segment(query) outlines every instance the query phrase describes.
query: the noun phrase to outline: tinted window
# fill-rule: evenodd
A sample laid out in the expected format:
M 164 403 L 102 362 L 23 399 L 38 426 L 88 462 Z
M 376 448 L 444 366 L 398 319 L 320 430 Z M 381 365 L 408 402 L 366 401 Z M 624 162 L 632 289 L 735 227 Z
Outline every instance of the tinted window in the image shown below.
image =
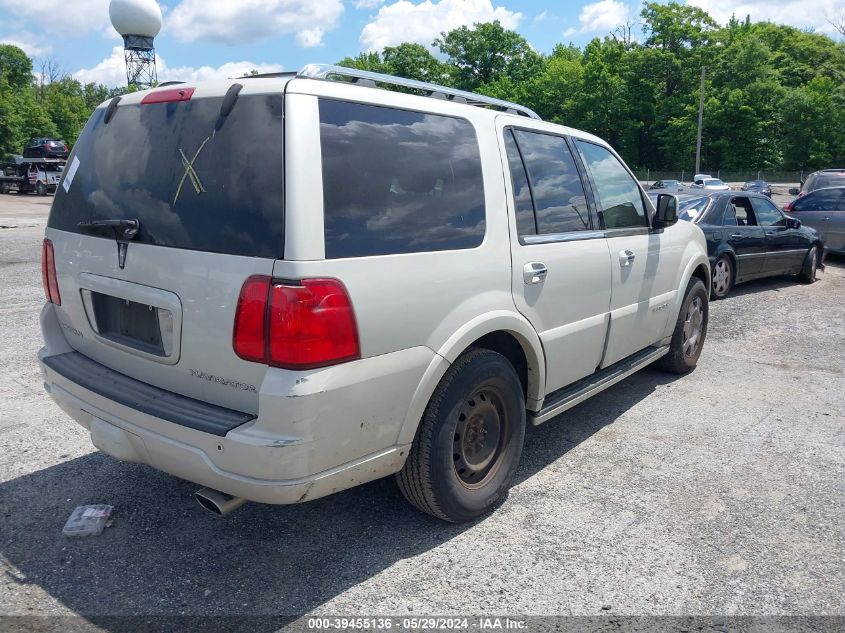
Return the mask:
M 538 234 L 551 234 L 590 229 L 589 214 L 584 189 L 572 155 L 564 138 L 547 134 L 513 130 L 528 174 L 535 209 Z
M 641 195 L 639 186 L 622 164 L 612 153 L 605 148 L 595 144 L 580 140 L 576 142 L 595 184 L 600 207 L 603 213 L 606 228 L 648 227 L 648 221 Z
M 807 191 L 811 191 L 823 188 L 845 186 L 845 174 L 821 174 L 809 178 L 804 188 Z
M 324 194 L 326 258 L 337 258 L 470 248 L 480 245 L 485 234 L 485 205 L 480 155 L 475 130 L 468 121 L 450 117 L 376 106 L 321 99 L 319 103 Z
M 815 191 L 797 199 L 793 206 L 793 211 L 798 212 L 833 210 L 837 208 L 837 203 L 842 196 L 841 192 L 845 190 L 835 189 L 824 189 Z
M 759 226 L 785 226 L 786 222 L 784 217 L 774 204 L 767 200 L 759 198 L 751 198 L 752 206 Z
M 76 144 L 65 172 L 69 174 L 75 161 L 80 163 L 67 191 L 60 185 L 51 210 L 49 227 L 78 233 L 77 223 L 97 219 L 140 219 L 139 242 L 157 245 L 250 256 L 277 257 L 283 255 L 283 117 L 281 96 L 241 95 L 228 117 L 220 118 L 221 98 L 193 99 L 187 102 L 120 106 L 107 126 L 103 123 L 104 107 L 95 111 Z M 102 237 L 113 240 L 112 231 L 104 231 Z
M 529 185 L 523 162 L 513 136 L 513 131 L 509 129 L 504 132 L 505 145 L 511 176 L 518 234 L 520 236 L 536 234 L 536 229 L 534 209 Z

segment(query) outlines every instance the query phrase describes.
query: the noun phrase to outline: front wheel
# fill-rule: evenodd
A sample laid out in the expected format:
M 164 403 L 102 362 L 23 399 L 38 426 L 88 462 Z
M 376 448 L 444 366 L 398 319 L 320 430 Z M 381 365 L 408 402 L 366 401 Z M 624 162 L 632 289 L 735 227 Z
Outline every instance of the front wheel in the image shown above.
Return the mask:
M 456 523 L 470 521 L 483 515 L 503 500 L 520 460 L 526 424 L 525 405 L 522 385 L 512 364 L 502 355 L 487 349 L 471 349 L 456 360 L 438 385 L 425 411 L 405 465 L 396 477 L 400 490 L 409 502 L 419 509 L 447 521 Z
M 42 182 L 38 182 L 36 185 L 36 191 L 37 195 L 42 196 L 46 196 L 47 194 L 47 189 L 46 185 Z
M 708 294 L 704 284 L 700 279 L 693 277 L 688 284 L 685 295 L 672 337 L 669 352 L 658 361 L 658 366 L 665 370 L 673 373 L 682 374 L 688 373 L 694 369 L 701 353 L 706 336 L 709 316 Z
M 813 245 L 809 250 L 805 256 L 801 271 L 799 274 L 799 279 L 805 283 L 810 284 L 814 283 L 816 279 L 816 273 L 818 269 L 818 249 L 816 245 Z
M 720 299 L 725 297 L 730 291 L 733 285 L 733 266 L 730 257 L 726 255 L 723 255 L 718 258 L 713 267 L 712 274 L 712 279 L 711 296 L 715 299 Z

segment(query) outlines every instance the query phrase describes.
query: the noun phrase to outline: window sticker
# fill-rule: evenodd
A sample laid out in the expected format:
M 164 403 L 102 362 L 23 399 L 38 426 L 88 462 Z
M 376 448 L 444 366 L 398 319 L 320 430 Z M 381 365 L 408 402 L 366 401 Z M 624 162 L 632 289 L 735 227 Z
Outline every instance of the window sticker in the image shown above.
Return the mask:
M 70 166 L 65 175 L 62 185 L 65 191 L 68 192 L 80 164 L 79 158 L 75 156 Z

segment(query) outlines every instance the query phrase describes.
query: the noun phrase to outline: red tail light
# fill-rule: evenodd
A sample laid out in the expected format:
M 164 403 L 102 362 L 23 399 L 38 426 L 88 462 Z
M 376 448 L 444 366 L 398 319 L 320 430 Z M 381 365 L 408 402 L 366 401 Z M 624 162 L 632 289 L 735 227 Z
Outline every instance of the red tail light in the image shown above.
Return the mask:
M 794 201 L 784 205 L 783 210 L 787 212 L 794 212 L 793 209 L 793 205 Z
M 350 298 L 343 284 L 335 279 L 305 279 L 300 282 L 286 282 L 274 281 L 265 276 L 254 276 L 247 279 L 241 290 L 234 324 L 233 345 L 236 354 L 243 359 L 289 369 L 306 369 L 326 366 L 360 358 L 360 351 L 356 321 Z
M 61 305 L 61 299 L 57 279 L 53 244 L 50 239 L 44 238 L 42 246 L 42 281 L 46 300 L 57 305 Z

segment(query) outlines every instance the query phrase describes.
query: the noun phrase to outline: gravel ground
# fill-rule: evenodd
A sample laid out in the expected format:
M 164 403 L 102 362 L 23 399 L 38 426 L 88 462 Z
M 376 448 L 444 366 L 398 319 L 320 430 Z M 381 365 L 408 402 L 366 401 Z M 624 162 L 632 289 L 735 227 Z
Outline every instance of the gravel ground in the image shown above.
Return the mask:
M 845 260 L 832 260 L 813 286 L 782 277 L 739 286 L 730 298 L 712 304 L 708 338 L 697 371 L 680 379 L 647 369 L 541 427 L 530 429 L 517 481 L 504 505 L 491 516 L 470 526 L 449 526 L 411 510 L 388 479 L 300 506 L 276 507 L 249 504 L 224 519 L 205 512 L 191 497 L 196 487 L 144 466 L 121 463 L 94 450 L 84 430 L 62 413 L 43 392 L 35 358 L 40 342 L 38 315 L 43 299 L 39 275 L 39 249 L 49 198 L 0 196 L 0 384 L 0 614 L 80 614 L 108 630 L 126 630 L 96 616 L 199 614 L 442 614 L 845 615 L 845 318 Z M 98 537 L 74 540 L 61 536 L 62 526 L 75 505 L 106 502 L 115 506 L 113 525 Z

